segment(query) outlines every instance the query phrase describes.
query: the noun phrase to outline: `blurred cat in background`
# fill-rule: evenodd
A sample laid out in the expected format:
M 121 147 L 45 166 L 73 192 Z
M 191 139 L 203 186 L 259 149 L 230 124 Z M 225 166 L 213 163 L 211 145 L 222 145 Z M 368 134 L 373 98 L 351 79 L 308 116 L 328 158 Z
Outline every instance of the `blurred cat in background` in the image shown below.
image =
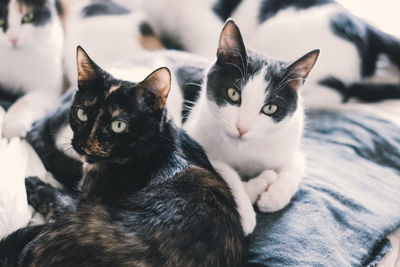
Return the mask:
M 16 136 L 24 136 L 30 128 L 33 121 L 42 117 L 46 111 L 53 107 L 57 102 L 62 89 L 62 62 L 63 34 L 61 24 L 57 12 L 55 0 L 2 0 L 0 4 L 0 56 L 1 60 L 0 67 L 0 95 L 2 99 L 14 100 L 18 98 L 16 102 L 10 106 L 4 120 L 3 127 L 3 135 L 9 138 Z
M 87 0 L 79 1 L 63 0 L 62 2 L 65 12 L 65 18 L 64 22 L 65 30 L 65 49 L 64 51 L 66 76 L 70 84 L 75 84 L 77 79 L 77 73 L 75 57 L 76 47 L 80 45 L 91 51 L 91 55 L 102 65 L 108 65 L 113 62 L 122 61 L 137 56 L 148 50 L 153 50 L 162 49 L 163 45 L 154 35 L 153 30 L 147 22 L 147 18 L 144 12 L 136 9 L 131 11 L 122 5 L 110 0 Z
M 313 49 L 317 47 L 322 51 L 316 70 L 308 77 L 308 88 L 302 92 L 304 102 L 306 107 L 320 107 L 335 106 L 352 98 L 367 102 L 375 102 L 387 99 L 400 98 L 400 41 L 368 24 L 363 20 L 353 15 L 336 1 L 330 0 L 306 0 L 302 1 L 292 0 L 285 1 L 277 0 L 224 0 L 186 1 L 174 0 L 168 1 L 155 0 L 151 1 L 143 1 L 142 6 L 148 12 L 152 24 L 159 34 L 173 36 L 183 49 L 211 58 L 215 53 L 213 43 L 218 37 L 220 28 L 228 17 L 233 18 L 240 27 L 244 38 L 249 46 L 266 55 L 288 60 Z M 168 13 L 163 11 L 172 6 Z M 129 4 L 127 0 L 117 0 Z

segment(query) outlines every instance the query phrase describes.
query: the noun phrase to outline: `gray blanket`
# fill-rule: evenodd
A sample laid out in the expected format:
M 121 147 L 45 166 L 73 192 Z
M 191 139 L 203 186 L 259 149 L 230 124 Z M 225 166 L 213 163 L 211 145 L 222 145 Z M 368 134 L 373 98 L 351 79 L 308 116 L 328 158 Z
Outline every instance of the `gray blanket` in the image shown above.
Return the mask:
M 367 115 L 350 112 L 331 112 L 311 111 L 308 115 L 307 127 L 303 144 L 308 160 L 307 172 L 300 187 L 291 204 L 283 210 L 272 214 L 258 214 L 258 224 L 254 232 L 250 237 L 250 266 L 375 266 L 392 245 L 385 237 L 400 226 L 400 128 L 386 121 Z

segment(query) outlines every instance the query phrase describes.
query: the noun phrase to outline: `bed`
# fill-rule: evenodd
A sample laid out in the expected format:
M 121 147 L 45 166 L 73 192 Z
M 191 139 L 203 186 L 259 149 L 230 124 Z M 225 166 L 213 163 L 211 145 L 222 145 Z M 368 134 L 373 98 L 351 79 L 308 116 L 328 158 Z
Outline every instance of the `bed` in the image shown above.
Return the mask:
M 249 236 L 249 266 L 377 266 L 400 266 L 399 254 L 400 230 L 400 192 L 400 106 L 398 100 L 374 105 L 350 104 L 334 110 L 308 110 L 303 146 L 307 156 L 308 166 L 300 187 L 289 206 L 278 212 L 267 214 L 257 213 L 257 226 L 253 234 Z M 26 175 L 36 175 L 47 181 L 54 182 L 46 171 L 32 148 L 24 141 L 15 139 L 8 143 L 2 140 L 0 147 L 1 170 L 0 181 L 0 236 L 28 224 L 41 223 L 41 218 L 27 206 L 23 180 Z

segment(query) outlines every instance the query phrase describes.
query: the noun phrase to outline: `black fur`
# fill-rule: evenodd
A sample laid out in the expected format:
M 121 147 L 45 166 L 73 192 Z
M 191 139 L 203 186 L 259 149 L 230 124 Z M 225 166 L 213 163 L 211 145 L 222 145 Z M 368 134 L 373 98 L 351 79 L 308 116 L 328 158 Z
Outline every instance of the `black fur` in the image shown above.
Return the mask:
M 146 22 L 142 22 L 139 26 L 140 33 L 144 36 L 151 36 L 155 35 L 155 34 L 151 26 Z
M 41 26 L 46 24 L 51 21 L 52 16 L 49 4 L 47 1 L 43 0 L 20 0 L 18 1 L 29 6 L 32 6 L 34 15 L 32 22 L 28 22 L 36 26 Z
M 204 78 L 204 69 L 195 66 L 191 66 L 185 65 L 187 66 L 181 66 L 177 68 L 175 73 L 179 87 L 181 88 L 183 94 L 184 102 L 182 109 L 182 123 L 185 122 L 190 112 L 198 98 L 200 94 L 201 88 L 202 83 Z
M 43 227 L 40 235 L 29 243 L 18 256 L 20 260 L 19 266 L 35 265 L 44 266 L 133 266 L 144 264 L 151 266 L 244 266 L 246 261 L 245 251 L 245 240 L 233 197 L 227 185 L 212 167 L 201 147 L 181 130 L 177 129 L 167 118 L 166 111 L 159 101 L 163 91 L 157 91 L 155 83 L 161 76 L 154 80 L 151 76 L 139 84 L 117 80 L 93 64 L 96 74 L 79 82 L 79 90 L 76 94 L 71 109 L 70 123 L 74 133 L 72 144 L 75 150 L 84 157 L 89 164 L 84 171 L 81 200 L 75 212 L 64 215 L 62 219 Z M 49 188 L 31 177 L 27 182 L 30 194 L 36 191 L 35 186 L 48 196 L 54 197 Z M 113 133 L 109 126 L 114 119 L 124 120 L 128 127 L 121 133 Z M 87 122 L 79 119 L 77 112 L 78 108 L 86 110 Z M 7 243 L 11 240 L 19 242 L 18 232 L 9 237 Z M 109 90 L 114 86 L 119 86 L 116 90 Z
M 11 93 L 11 90 L 7 90 L 7 89 L 1 86 L 1 83 L 0 86 L 0 106 L 6 110 L 21 96 L 23 95 L 18 93 L 17 94 Z
M 62 219 L 64 215 L 74 212 L 76 208 L 80 198 L 80 193 L 76 191 L 72 191 L 68 189 L 61 190 L 54 188 L 49 184 L 42 181 L 36 177 L 29 177 L 25 180 L 25 184 L 28 198 L 28 203 L 34 207 L 38 212 L 46 218 L 48 222 L 52 222 L 58 219 Z
M 213 11 L 220 17 L 222 21 L 225 21 L 230 17 L 237 7 L 242 1 L 243 0 L 217 0 L 213 7 Z
M 399 67 L 400 67 L 400 41 L 393 37 L 374 28 L 355 18 L 350 17 L 346 14 L 338 14 L 331 19 L 331 27 L 334 33 L 335 33 L 340 37 L 353 43 L 357 48 L 362 62 L 361 69 L 361 77 L 367 77 L 372 76 L 376 70 L 376 66 L 379 54 L 386 54 L 393 63 Z
M 129 14 L 130 12 L 131 11 L 122 6 L 110 0 L 92 0 L 90 4 L 82 9 L 82 13 L 83 17 L 90 17 L 102 15 L 120 15 Z
M 229 34 L 231 39 L 229 43 L 236 44 L 229 48 L 225 48 L 219 47 L 217 61 L 210 69 L 207 75 L 207 96 L 209 100 L 215 102 L 218 106 L 231 105 L 241 106 L 241 102 L 232 102 L 227 95 L 228 88 L 234 88 L 241 94 L 242 90 L 250 80 L 260 73 L 262 70 L 266 69 L 265 84 L 266 97 L 265 104 L 274 104 L 278 106 L 277 112 L 271 115 L 272 119 L 277 123 L 294 113 L 297 108 L 297 104 L 298 96 L 296 91 L 289 87 L 287 81 L 293 77 L 288 75 L 291 71 L 290 67 L 284 62 L 268 59 L 261 55 L 250 50 L 246 49 L 239 30 L 235 25 Z M 228 25 L 231 21 L 226 23 L 225 29 Z
M 368 103 L 376 102 L 388 99 L 400 99 L 400 85 L 396 84 L 379 84 L 359 83 L 355 83 L 348 85 L 333 77 L 329 77 L 319 82 L 321 84 L 336 90 L 341 94 L 342 98 L 342 102 L 347 102 L 349 99 L 354 98 L 364 102 L 370 102 Z
M 168 35 L 170 34 L 162 33 L 160 37 L 159 35 L 160 40 L 165 47 L 165 48 L 175 50 L 179 50 L 183 51 L 187 50 L 181 42 L 172 36 Z
M 16 231 L 11 235 L 7 237 L 0 241 L 0 266 L 5 267 L 13 267 L 17 266 L 18 260 L 20 259 L 21 251 L 23 251 L 32 240 L 42 233 L 46 226 L 43 225 L 39 226 L 28 227 L 22 228 Z
M 32 146 L 39 156 L 47 170 L 50 171 L 59 182 L 71 189 L 77 188 L 77 186 L 82 176 L 82 163 L 76 159 L 67 156 L 64 151 L 72 148 L 68 144 L 70 140 L 65 136 L 65 146 L 64 150 L 60 150 L 56 147 L 55 143 L 57 136 L 62 128 L 67 127 L 69 123 L 69 118 L 70 108 L 76 88 L 72 87 L 65 95 L 61 101 L 59 107 L 53 112 L 48 114 L 43 118 L 33 124 L 32 128 L 27 134 L 26 139 Z
M 258 20 L 259 18 L 259 24 L 267 20 L 272 17 L 280 11 L 289 8 L 302 9 L 306 9 L 317 6 L 322 5 L 328 4 L 334 2 L 333 0 L 300 0 L 302 1 L 296 0 L 262 0 L 261 7 L 259 13 Z
M 4 24 L 1 28 L 5 34 L 8 28 L 8 9 L 9 1 L 11 0 L 3 0 L 5 1 L 0 1 L 0 18 L 4 20 Z

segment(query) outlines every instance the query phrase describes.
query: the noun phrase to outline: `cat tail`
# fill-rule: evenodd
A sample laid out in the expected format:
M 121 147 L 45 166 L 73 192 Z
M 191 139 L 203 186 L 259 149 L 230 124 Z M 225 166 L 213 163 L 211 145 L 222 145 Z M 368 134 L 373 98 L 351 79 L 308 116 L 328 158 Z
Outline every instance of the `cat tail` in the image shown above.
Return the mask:
M 347 102 L 349 99 L 354 98 L 360 101 L 364 102 L 371 103 L 392 99 L 400 99 L 400 84 L 395 84 L 387 83 L 389 84 L 376 83 L 365 83 L 361 82 L 349 84 L 350 85 L 345 84 L 341 81 L 333 77 L 330 77 L 321 81 L 320 80 L 320 84 L 331 88 L 339 92 L 342 96 L 342 102 Z
M 24 250 L 29 244 L 33 240 L 45 229 L 45 225 L 40 225 L 36 226 L 29 226 L 18 230 L 12 233 L 0 241 L 0 266 L 5 267 L 17 266 L 22 257 Z
M 400 68 L 400 40 L 397 38 L 391 35 L 377 29 L 369 25 L 368 25 L 367 29 L 370 49 L 373 53 L 372 57 L 373 56 L 377 58 L 381 54 L 385 54 L 390 60 L 393 64 Z

